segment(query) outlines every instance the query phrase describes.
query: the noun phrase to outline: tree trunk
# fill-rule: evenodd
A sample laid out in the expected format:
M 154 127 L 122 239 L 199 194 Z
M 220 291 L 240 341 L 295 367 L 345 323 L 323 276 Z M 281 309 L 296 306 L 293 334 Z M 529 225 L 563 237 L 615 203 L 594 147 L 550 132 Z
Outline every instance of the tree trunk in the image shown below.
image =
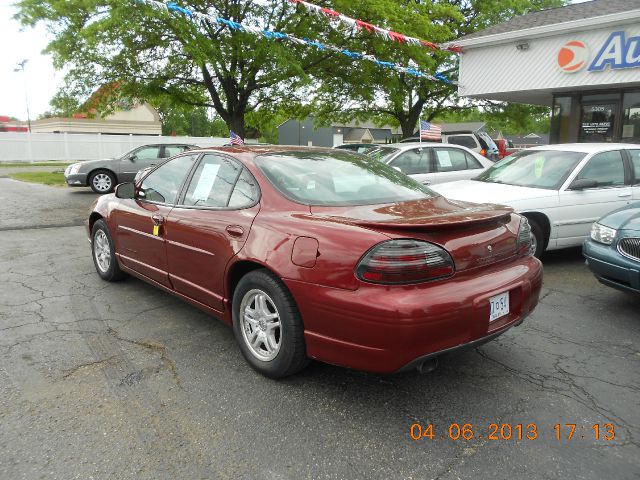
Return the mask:
M 250 91 L 244 90 L 238 96 L 238 88 L 235 83 L 235 78 L 223 77 L 225 78 L 218 78 L 226 96 L 226 108 L 214 83 L 213 78 L 206 65 L 204 63 L 200 68 L 203 74 L 204 84 L 208 91 L 216 111 L 225 122 L 228 128 L 244 140 L 245 140 L 246 130 L 245 120 L 244 116 L 248 105 L 249 95 Z
M 234 113 L 231 117 L 224 119 L 229 129 L 245 140 L 246 131 L 246 127 L 244 115 L 244 112 L 240 113 Z
M 410 118 L 406 117 L 400 120 L 400 125 L 402 132 L 402 139 L 412 137 L 415 131 L 416 123 L 414 119 L 413 122 Z
M 422 109 L 425 103 L 426 99 L 419 98 L 411 107 L 408 111 L 398 112 L 397 118 L 400 124 L 402 130 L 403 138 L 413 137 L 417 127 L 422 111 Z

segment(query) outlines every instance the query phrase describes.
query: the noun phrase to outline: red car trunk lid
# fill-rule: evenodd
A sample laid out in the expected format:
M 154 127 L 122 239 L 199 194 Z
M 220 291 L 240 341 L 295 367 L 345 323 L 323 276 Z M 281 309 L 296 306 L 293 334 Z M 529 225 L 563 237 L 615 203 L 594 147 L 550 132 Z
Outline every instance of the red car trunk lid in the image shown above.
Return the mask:
M 440 245 L 450 253 L 459 271 L 491 264 L 516 255 L 516 248 L 519 219 L 510 207 L 455 201 L 440 197 L 431 199 L 403 202 L 394 204 L 339 207 L 311 206 L 311 212 L 316 219 L 345 223 L 354 224 L 384 233 L 393 238 L 415 238 Z

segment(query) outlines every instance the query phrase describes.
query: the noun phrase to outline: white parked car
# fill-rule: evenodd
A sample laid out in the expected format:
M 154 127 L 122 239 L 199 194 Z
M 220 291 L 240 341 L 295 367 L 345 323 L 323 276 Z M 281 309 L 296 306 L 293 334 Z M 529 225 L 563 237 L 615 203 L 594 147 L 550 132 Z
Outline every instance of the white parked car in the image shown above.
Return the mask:
M 473 178 L 495 163 L 468 148 L 457 145 L 423 142 L 388 145 L 382 145 L 377 148 L 365 151 L 364 154 L 396 168 L 406 174 L 425 185 L 429 185 Z
M 592 223 L 603 215 L 640 199 L 640 145 L 622 144 L 562 144 L 536 147 L 520 151 L 500 161 L 474 179 L 437 185 L 433 189 L 447 198 L 473 202 L 509 205 L 529 219 L 534 239 L 536 256 L 540 257 L 545 249 L 551 250 L 580 245 L 590 231 Z

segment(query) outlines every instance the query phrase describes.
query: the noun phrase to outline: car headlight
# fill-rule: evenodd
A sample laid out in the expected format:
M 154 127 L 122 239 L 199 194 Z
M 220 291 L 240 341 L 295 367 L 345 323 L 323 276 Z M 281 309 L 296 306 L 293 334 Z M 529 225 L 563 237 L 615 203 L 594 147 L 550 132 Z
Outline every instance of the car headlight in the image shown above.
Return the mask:
M 614 229 L 607 227 L 596 222 L 593 224 L 590 235 L 593 240 L 607 245 L 611 245 L 615 239 L 617 231 Z
M 65 170 L 65 175 L 69 175 L 76 174 L 79 172 L 81 165 L 81 163 L 74 163 L 76 164 L 69 165 Z

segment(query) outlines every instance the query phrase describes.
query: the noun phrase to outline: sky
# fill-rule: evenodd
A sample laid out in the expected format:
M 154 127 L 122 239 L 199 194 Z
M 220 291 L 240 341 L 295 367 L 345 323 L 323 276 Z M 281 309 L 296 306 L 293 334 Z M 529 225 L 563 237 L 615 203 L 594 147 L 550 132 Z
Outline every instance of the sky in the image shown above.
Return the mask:
M 27 95 L 31 120 L 35 119 L 40 115 L 50 109 L 49 101 L 63 84 L 64 73 L 54 70 L 51 57 L 42 53 L 50 39 L 44 26 L 39 25 L 35 28 L 27 27 L 23 28 L 13 17 L 17 10 L 13 5 L 15 0 L 0 0 L 0 37 L 2 44 L 0 51 L 0 106 L 0 116 L 11 116 L 26 121 L 27 114 L 25 94 Z M 25 68 L 25 72 L 14 72 L 18 62 L 28 58 Z M 585 0 L 575 0 L 571 3 L 579 3 Z
M 10 116 L 27 121 L 27 116 L 25 94 L 25 86 L 29 102 L 30 116 L 32 120 L 36 118 L 41 114 L 50 109 L 49 101 L 62 85 L 64 74 L 54 70 L 51 57 L 42 53 L 49 40 L 46 30 L 43 26 L 23 28 L 17 21 L 12 18 L 16 11 L 13 0 L 0 0 L 0 38 L 2 42 L 0 54 L 0 116 Z M 25 59 L 29 59 L 25 66 L 25 73 L 14 71 L 18 63 Z

